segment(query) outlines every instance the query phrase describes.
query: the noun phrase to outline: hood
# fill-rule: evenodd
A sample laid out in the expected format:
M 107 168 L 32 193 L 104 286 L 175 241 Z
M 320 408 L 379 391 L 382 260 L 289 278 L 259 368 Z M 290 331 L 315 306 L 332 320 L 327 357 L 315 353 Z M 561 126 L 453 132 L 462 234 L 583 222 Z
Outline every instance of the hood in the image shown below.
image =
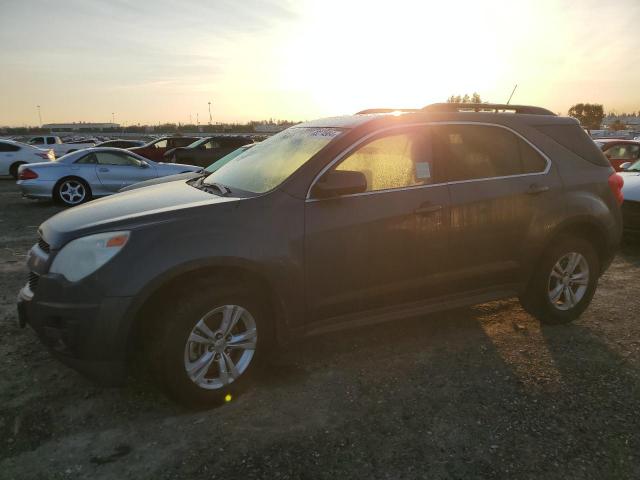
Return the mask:
M 625 200 L 640 201 L 640 172 L 634 172 L 618 172 L 619 175 L 623 177 L 624 183 L 622 190 L 623 194 Z
M 132 184 L 121 189 L 120 188 L 120 192 L 124 192 L 150 186 L 155 185 L 182 180 L 184 181 L 202 176 L 200 172 L 193 172 L 180 173 L 178 174 L 165 176 L 152 179 Z
M 177 181 L 120 193 L 86 203 L 66 210 L 50 218 L 40 226 L 41 235 L 53 248 L 57 248 L 74 238 L 95 232 L 130 228 L 160 222 L 166 222 L 178 217 L 181 210 L 202 206 L 238 201 L 237 197 L 222 197 L 199 190 L 182 181 Z

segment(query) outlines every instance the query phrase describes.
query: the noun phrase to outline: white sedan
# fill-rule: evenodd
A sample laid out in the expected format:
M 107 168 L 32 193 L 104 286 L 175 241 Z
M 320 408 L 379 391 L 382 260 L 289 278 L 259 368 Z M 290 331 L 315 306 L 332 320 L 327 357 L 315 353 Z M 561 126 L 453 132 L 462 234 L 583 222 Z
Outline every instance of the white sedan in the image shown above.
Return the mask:
M 39 163 L 45 161 L 52 161 L 56 158 L 52 149 L 46 150 L 12 140 L 0 139 L 0 175 L 10 175 L 17 179 L 19 165 L 30 163 Z
M 77 205 L 96 197 L 110 195 L 131 184 L 150 179 L 187 172 L 203 172 L 201 167 L 189 165 L 154 162 L 129 151 L 116 148 L 99 147 L 81 150 L 68 154 L 52 162 L 20 166 L 18 172 L 18 184 L 24 197 L 40 199 L 53 199 L 69 206 Z

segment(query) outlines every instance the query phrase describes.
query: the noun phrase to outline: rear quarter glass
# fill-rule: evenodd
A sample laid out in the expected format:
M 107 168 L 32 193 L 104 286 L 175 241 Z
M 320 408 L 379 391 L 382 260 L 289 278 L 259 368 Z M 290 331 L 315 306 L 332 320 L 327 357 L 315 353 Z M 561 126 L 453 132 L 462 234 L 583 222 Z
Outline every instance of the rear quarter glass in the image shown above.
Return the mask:
M 610 166 L 610 163 L 601 150 L 579 125 L 538 125 L 535 128 L 561 145 L 592 164 L 605 167 Z

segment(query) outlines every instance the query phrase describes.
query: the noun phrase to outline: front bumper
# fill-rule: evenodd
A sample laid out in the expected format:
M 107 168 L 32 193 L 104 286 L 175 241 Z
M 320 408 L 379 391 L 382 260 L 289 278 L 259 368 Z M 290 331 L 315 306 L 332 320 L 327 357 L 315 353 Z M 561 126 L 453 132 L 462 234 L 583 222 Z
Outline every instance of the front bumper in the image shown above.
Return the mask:
M 19 180 L 16 182 L 19 187 L 23 196 L 36 199 L 51 199 L 53 194 L 53 189 L 55 185 L 56 181 L 38 180 Z
M 81 293 L 71 288 L 61 288 L 57 279 L 44 275 L 35 282 L 31 279 L 20 291 L 18 297 L 18 321 L 21 327 L 27 324 L 34 329 L 41 341 L 56 358 L 99 383 L 113 385 L 122 383 L 126 375 L 127 334 L 129 329 L 122 328 L 132 301 L 132 297 L 107 297 L 87 301 Z

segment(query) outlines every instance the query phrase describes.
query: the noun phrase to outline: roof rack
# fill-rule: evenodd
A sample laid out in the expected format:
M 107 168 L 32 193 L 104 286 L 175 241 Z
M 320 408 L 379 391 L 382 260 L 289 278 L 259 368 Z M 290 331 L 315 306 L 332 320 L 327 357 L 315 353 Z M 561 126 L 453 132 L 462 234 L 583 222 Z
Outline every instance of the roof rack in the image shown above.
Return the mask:
M 417 112 L 421 109 L 410 109 L 400 108 L 396 109 L 392 108 L 371 108 L 373 109 L 368 109 L 357 112 L 356 115 L 375 114 L 383 113 L 404 112 Z
M 517 114 L 550 115 L 556 116 L 553 112 L 544 108 L 540 107 L 520 105 L 481 103 L 435 103 L 422 108 L 422 111 L 435 112 L 463 112 L 467 111 L 476 112 L 493 112 L 498 113 L 502 111 L 507 112 L 513 112 Z

